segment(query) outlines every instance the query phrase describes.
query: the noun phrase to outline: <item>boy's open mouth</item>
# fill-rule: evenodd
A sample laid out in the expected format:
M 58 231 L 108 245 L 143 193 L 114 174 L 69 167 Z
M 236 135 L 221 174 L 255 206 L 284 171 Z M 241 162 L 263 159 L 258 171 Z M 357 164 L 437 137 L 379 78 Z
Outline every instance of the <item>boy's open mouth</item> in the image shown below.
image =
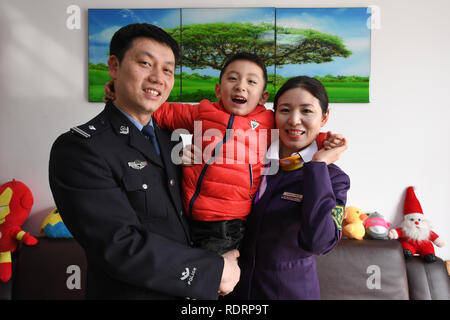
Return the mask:
M 232 98 L 232 101 L 235 103 L 239 104 L 243 104 L 247 102 L 247 100 L 245 98 L 241 97 L 236 97 Z

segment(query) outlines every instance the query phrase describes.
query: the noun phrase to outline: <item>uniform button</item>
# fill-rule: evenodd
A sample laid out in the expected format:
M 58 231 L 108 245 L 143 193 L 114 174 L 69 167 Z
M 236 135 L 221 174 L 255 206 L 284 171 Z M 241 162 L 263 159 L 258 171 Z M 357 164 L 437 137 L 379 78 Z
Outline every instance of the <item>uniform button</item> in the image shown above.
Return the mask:
M 143 184 L 142 187 L 143 189 L 147 189 L 148 188 L 147 184 Z
M 172 180 L 171 178 L 169 182 L 170 186 L 174 187 L 173 186 L 175 185 L 175 181 L 172 177 Z

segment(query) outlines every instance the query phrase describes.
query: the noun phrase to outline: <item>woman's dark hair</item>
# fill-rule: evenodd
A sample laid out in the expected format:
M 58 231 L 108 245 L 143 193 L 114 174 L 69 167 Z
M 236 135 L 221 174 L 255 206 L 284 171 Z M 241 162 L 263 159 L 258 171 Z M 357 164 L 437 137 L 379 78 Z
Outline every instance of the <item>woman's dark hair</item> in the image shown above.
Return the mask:
M 229 64 L 230 64 L 235 61 L 240 60 L 244 60 L 252 62 L 259 66 L 263 72 L 264 82 L 264 91 L 266 88 L 268 79 L 266 66 L 262 59 L 261 59 L 256 55 L 251 53 L 243 52 L 239 52 L 241 53 L 237 53 L 230 57 L 228 57 L 223 66 L 221 70 L 219 78 L 219 82 L 221 82 L 222 76 L 224 73 Z
M 291 78 L 282 85 L 282 86 L 277 92 L 274 98 L 274 110 L 275 112 L 278 105 L 278 101 L 281 96 L 287 91 L 291 89 L 298 88 L 302 88 L 318 99 L 323 113 L 324 115 L 328 109 L 328 96 L 325 88 L 322 83 L 318 80 L 307 76 L 298 76 Z
M 162 44 L 169 46 L 173 51 L 175 58 L 175 62 L 178 62 L 179 58 L 179 47 L 177 42 L 164 30 L 156 26 L 145 23 L 136 23 L 127 25 L 119 29 L 113 36 L 110 43 L 110 55 L 115 55 L 118 59 L 121 62 L 127 50 L 131 47 L 132 43 L 135 38 L 143 37 L 150 38 Z

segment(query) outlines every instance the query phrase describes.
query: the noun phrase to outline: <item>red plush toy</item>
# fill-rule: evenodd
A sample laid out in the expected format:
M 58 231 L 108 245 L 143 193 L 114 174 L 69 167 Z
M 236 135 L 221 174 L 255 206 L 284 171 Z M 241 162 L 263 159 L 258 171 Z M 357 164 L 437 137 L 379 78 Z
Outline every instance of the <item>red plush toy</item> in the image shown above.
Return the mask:
M 402 245 L 404 254 L 406 258 L 410 257 L 417 253 L 428 262 L 435 262 L 436 260 L 433 243 L 439 247 L 444 246 L 444 242 L 440 239 L 438 235 L 432 231 L 429 221 L 424 218 L 421 206 L 414 192 L 414 188 L 411 186 L 407 188 L 404 206 L 404 221 L 401 223 L 400 228 L 390 230 L 389 235 L 389 239 L 399 239 Z
M 29 232 L 25 232 L 20 228 L 28 217 L 33 203 L 33 197 L 31 192 L 27 186 L 21 182 L 17 181 L 13 180 L 6 183 L 0 186 L 0 281 L 5 282 L 9 281 L 11 277 L 11 252 L 14 252 L 20 240 L 27 245 L 35 245 L 38 241 Z

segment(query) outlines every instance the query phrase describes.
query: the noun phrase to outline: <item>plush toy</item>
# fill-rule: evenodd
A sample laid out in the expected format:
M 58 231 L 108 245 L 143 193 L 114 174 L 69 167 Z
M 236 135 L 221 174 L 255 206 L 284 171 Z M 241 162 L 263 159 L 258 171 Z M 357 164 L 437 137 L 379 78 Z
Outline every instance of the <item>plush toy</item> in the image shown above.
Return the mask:
M 25 232 L 20 228 L 28 217 L 33 203 L 33 197 L 31 192 L 27 186 L 21 182 L 17 181 L 13 180 L 6 183 L 0 186 L 0 281 L 5 282 L 9 281 L 11 277 L 11 253 L 15 251 L 20 241 L 27 245 L 35 245 L 38 241 L 29 232 Z
M 352 239 L 362 240 L 365 234 L 365 230 L 363 222 L 367 217 L 367 215 L 363 213 L 363 211 L 357 207 L 351 206 L 346 208 L 345 212 L 345 216 L 343 222 L 343 233 L 347 238 Z
M 390 230 L 389 235 L 389 239 L 399 239 L 402 245 L 405 258 L 408 258 L 416 254 L 425 259 L 426 262 L 435 262 L 436 260 L 433 243 L 439 247 L 444 246 L 444 242 L 440 239 L 438 235 L 431 230 L 431 226 L 428 220 L 424 218 L 423 212 L 420 204 L 414 192 L 414 188 L 411 186 L 407 188 L 404 205 L 404 219 L 399 228 Z
M 365 229 L 365 238 L 370 239 L 380 240 L 384 240 L 388 239 L 388 235 L 390 224 L 391 223 L 387 222 L 381 214 L 377 212 L 367 214 L 367 218 L 363 222 Z
M 40 228 L 40 232 L 45 234 L 48 238 L 73 238 L 72 234 L 69 231 L 63 222 L 61 217 L 57 208 L 54 208 L 50 213 L 44 220 Z

